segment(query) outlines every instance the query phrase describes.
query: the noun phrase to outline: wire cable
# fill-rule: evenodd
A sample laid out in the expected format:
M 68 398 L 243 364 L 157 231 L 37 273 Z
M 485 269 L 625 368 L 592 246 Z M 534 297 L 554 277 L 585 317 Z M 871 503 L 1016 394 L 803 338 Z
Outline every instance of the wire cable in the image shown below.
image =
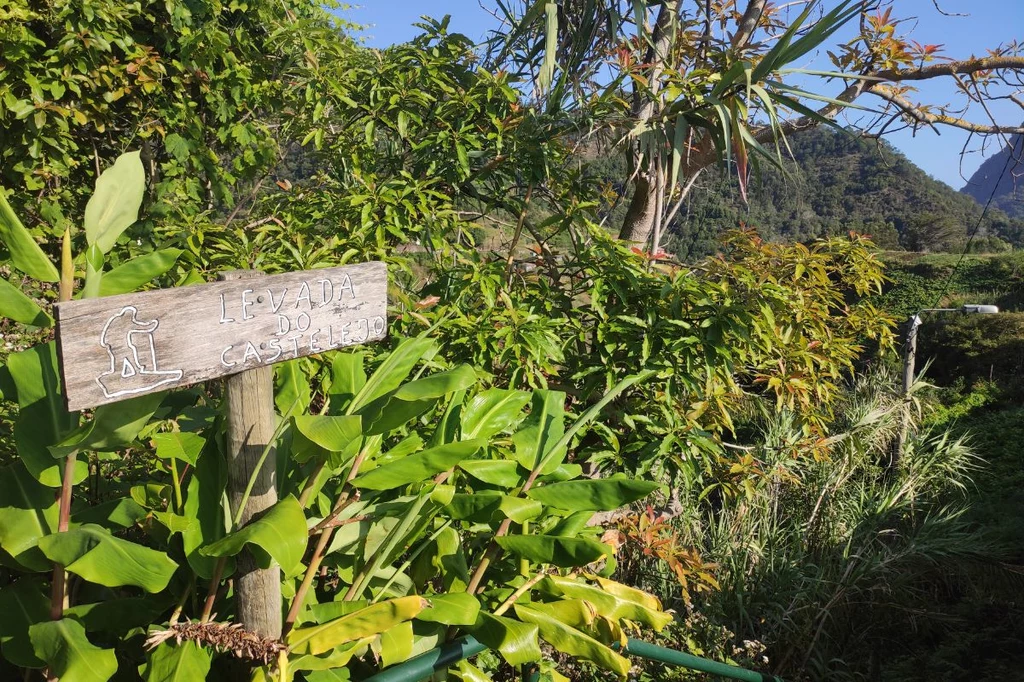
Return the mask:
M 969 235 L 963 250 L 950 273 L 947 277 L 939 294 L 931 307 L 936 309 L 947 292 L 950 284 L 966 255 L 995 197 L 1002 179 L 1010 165 L 1010 161 L 1015 159 L 1016 143 L 1009 145 L 1006 161 L 996 181 L 993 185 L 990 195 L 977 222 Z M 1020 157 L 1016 157 L 1018 162 L 1013 165 L 1015 169 L 1020 162 Z M 1024 136 L 1017 136 L 1020 140 L 1024 143 Z

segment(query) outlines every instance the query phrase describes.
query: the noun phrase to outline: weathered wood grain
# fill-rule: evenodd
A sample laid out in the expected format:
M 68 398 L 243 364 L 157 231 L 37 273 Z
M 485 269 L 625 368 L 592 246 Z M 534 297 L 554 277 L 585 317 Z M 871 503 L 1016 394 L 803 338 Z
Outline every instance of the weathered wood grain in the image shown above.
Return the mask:
M 273 371 L 268 365 L 229 376 L 226 381 L 227 425 L 226 441 L 228 470 L 227 493 L 232 516 L 236 516 L 243 501 L 247 504 L 239 516 L 239 528 L 258 518 L 277 502 L 275 447 L 271 445 L 275 429 Z M 235 583 L 236 597 L 236 617 L 245 629 L 264 637 L 280 639 L 282 626 L 281 591 L 281 568 L 274 562 L 267 568 L 260 568 L 251 552 L 246 548 L 236 559 Z M 265 281 L 261 273 L 254 271 L 235 271 L 220 275 L 223 280 L 244 281 L 254 284 Z M 253 486 L 246 499 L 246 491 L 253 476 Z M 270 450 L 264 455 L 264 450 L 269 446 Z
M 72 411 L 123 400 L 143 394 L 188 385 L 266 365 L 332 349 L 378 340 L 387 336 L 386 300 L 387 276 L 385 263 L 373 262 L 340 267 L 60 303 L 56 307 L 58 349 L 67 408 Z

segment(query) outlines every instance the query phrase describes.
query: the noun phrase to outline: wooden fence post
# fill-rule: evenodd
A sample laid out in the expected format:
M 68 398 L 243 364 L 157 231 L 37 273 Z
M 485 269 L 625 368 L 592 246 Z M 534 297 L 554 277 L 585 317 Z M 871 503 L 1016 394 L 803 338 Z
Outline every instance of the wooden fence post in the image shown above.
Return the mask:
M 241 372 L 226 378 L 228 479 L 227 490 L 232 515 L 236 515 L 249 482 L 275 431 L 275 420 L 272 366 L 266 365 Z M 237 619 L 245 629 L 261 636 L 277 639 L 281 636 L 282 620 L 281 569 L 275 563 L 266 569 L 259 568 L 250 552 L 246 550 L 238 555 L 234 577 Z M 276 455 L 272 447 L 256 475 L 254 485 L 241 515 L 239 528 L 258 517 L 278 501 L 276 486 Z M 225 281 L 263 277 L 260 271 L 233 271 L 220 274 L 219 279 Z

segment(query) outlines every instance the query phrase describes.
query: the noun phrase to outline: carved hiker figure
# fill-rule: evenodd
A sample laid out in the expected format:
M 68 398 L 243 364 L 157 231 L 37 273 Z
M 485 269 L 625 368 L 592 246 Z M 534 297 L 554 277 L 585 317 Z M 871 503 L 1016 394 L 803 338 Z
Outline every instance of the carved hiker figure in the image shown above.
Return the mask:
M 180 381 L 183 374 L 182 370 L 158 370 L 153 334 L 159 325 L 159 320 L 140 322 L 137 316 L 138 310 L 133 306 L 127 306 L 107 321 L 100 335 L 100 344 L 104 346 L 110 358 L 110 369 L 96 378 L 107 398 L 147 392 L 160 385 Z

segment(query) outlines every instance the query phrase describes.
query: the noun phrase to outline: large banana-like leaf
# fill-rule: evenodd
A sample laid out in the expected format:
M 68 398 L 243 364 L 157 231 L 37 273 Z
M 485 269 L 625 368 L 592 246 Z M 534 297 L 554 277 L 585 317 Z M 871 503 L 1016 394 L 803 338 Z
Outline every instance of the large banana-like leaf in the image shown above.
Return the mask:
M 249 545 L 260 566 L 267 569 L 271 564 L 271 560 L 276 561 L 286 575 L 294 575 L 301 570 L 301 559 L 306 547 L 308 529 L 302 508 L 295 498 L 290 495 L 278 502 L 257 519 L 217 541 L 201 549 L 200 553 L 207 556 L 235 556 Z
M 218 559 L 201 554 L 200 548 L 219 539 L 225 534 L 225 510 L 221 502 L 227 479 L 227 465 L 216 446 L 211 446 L 198 459 L 194 474 L 190 477 L 185 499 L 184 512 L 186 518 L 196 521 L 182 531 L 183 548 L 190 566 L 197 574 L 206 579 L 211 578 Z M 229 565 L 224 574 L 230 574 L 233 567 Z
M 321 625 L 294 629 L 288 634 L 287 641 L 292 654 L 317 656 L 332 650 L 339 645 L 383 632 L 415 617 L 430 604 L 420 596 L 408 596 L 374 604 L 358 611 Z
M 31 475 L 22 463 L 16 461 L 0 470 L 0 547 L 21 567 L 34 571 L 45 571 L 52 565 L 37 548 L 38 541 L 56 528 L 58 519 L 58 503 L 51 488 L 44 486 Z
M 476 624 L 480 610 L 480 604 L 476 597 L 466 592 L 453 592 L 449 593 L 429 596 L 430 606 L 422 611 L 416 616 L 417 620 L 440 623 L 448 625 L 471 625 Z
M 49 327 L 53 325 L 53 320 L 37 303 L 27 296 L 18 288 L 11 284 L 7 280 L 0 278 L 0 317 L 5 317 L 20 323 L 40 327 Z
M 465 407 L 461 419 L 462 439 L 489 438 L 509 428 L 519 419 L 523 409 L 530 400 L 531 393 L 524 391 L 497 389 L 489 389 L 476 394 Z
M 541 605 L 534 607 L 518 604 L 514 608 L 517 616 L 522 620 L 537 625 L 542 638 L 560 652 L 586 659 L 606 669 L 618 673 L 624 680 L 629 671 L 630 665 L 628 660 L 595 639 L 560 620 L 561 611 L 552 611 Z
M 50 342 L 9 355 L 7 367 L 17 390 L 17 398 L 20 408 L 14 431 L 19 456 L 31 474 L 46 486 L 55 487 L 61 486 L 61 463 L 53 458 L 47 448 L 62 439 L 77 423 L 77 415 L 69 414 L 64 408 L 61 397 L 58 365 L 54 343 Z M 72 482 L 76 484 L 87 476 L 86 462 L 76 462 Z
M 54 533 L 39 540 L 39 547 L 48 558 L 88 581 L 110 587 L 133 585 L 153 594 L 164 590 L 178 565 L 164 553 L 114 536 L 107 530 L 95 524 L 84 524 L 64 532 Z
M 398 624 L 382 633 L 379 639 L 379 653 L 381 660 L 381 667 L 387 667 L 407 660 L 412 654 L 414 638 L 412 622 L 407 621 Z
M 436 474 L 454 467 L 463 460 L 471 457 L 487 444 L 482 440 L 450 443 L 430 448 L 404 458 L 390 462 L 359 476 L 353 481 L 353 485 L 358 488 L 374 490 L 391 490 L 414 482 L 425 481 Z
M 142 672 L 146 682 L 189 682 L 205 680 L 211 665 L 211 655 L 206 649 L 189 640 L 178 644 L 163 642 L 150 652 Z
M 55 282 L 59 281 L 59 272 L 18 218 L 8 203 L 4 190 L 0 187 L 0 240 L 10 253 L 12 265 L 21 272 L 40 281 Z
M 4 614 L 0 621 L 0 648 L 5 659 L 14 665 L 31 668 L 40 668 L 45 664 L 34 655 L 29 636 L 29 629 L 32 624 L 49 620 L 49 601 L 45 586 L 29 578 L 23 577 L 16 582 L 0 589 L 0 614 Z
M 478 640 L 490 648 L 497 650 L 509 665 L 516 666 L 540 660 L 541 654 L 538 637 L 539 631 L 537 624 L 523 622 L 502 616 L 495 616 L 489 613 L 481 612 L 479 622 L 472 632 Z
M 341 465 L 355 456 L 362 436 L 362 417 L 358 415 L 333 416 L 329 415 L 297 415 L 292 418 L 296 433 L 293 439 L 293 456 L 296 461 L 303 462 L 315 457 L 326 457 L 333 468 Z
M 468 365 L 460 365 L 454 369 L 433 374 L 427 377 L 409 382 L 365 405 L 359 411 L 366 425 L 365 432 L 370 435 L 384 434 L 401 426 L 430 409 L 437 401 L 443 397 L 468 388 L 476 382 L 476 372 Z
M 517 523 L 521 523 L 537 517 L 543 512 L 543 506 L 540 502 L 492 492 L 481 492 L 477 493 L 463 493 L 455 494 L 447 509 L 450 516 L 455 519 L 481 523 L 490 523 L 496 519 L 500 521 L 507 517 Z
M 565 433 L 564 422 L 564 408 L 565 394 L 557 391 L 534 390 L 530 415 L 513 436 L 516 460 L 526 469 L 532 471 L 538 467 L 541 474 L 552 473 L 561 463 L 566 450 L 563 445 L 556 446 Z
M 175 459 L 183 461 L 195 466 L 206 441 L 203 437 L 196 433 L 188 432 L 172 432 L 168 433 L 153 434 L 153 441 L 155 445 L 157 458 L 165 459 Z
M 594 479 L 559 482 L 532 488 L 526 492 L 527 496 L 548 506 L 571 511 L 598 511 L 613 510 L 643 498 L 660 486 L 655 482 L 621 478 Z
M 84 222 L 87 242 L 98 247 L 102 254 L 109 252 L 120 235 L 138 219 L 138 214 L 145 192 L 145 173 L 139 151 L 122 154 L 109 169 L 103 172 L 97 180 L 95 190 L 86 207 Z
M 171 269 L 183 251 L 175 248 L 166 248 L 133 258 L 104 274 L 100 283 L 100 296 L 109 296 L 133 292 Z
M 572 578 L 557 576 L 548 576 L 538 584 L 538 589 L 553 595 L 585 600 L 595 606 L 599 613 L 614 620 L 625 619 L 645 624 L 659 631 L 673 620 L 673 616 L 660 610 L 647 604 L 634 601 L 621 594 L 617 595 L 602 588 Z
M 611 547 L 598 541 L 585 538 L 575 538 L 545 535 L 510 535 L 495 538 L 496 542 L 504 549 L 537 563 L 550 564 L 565 568 L 580 567 L 594 562 L 612 553 Z
M 436 349 L 434 342 L 426 337 L 416 337 L 403 340 L 386 358 L 360 389 L 346 410 L 346 414 L 353 414 L 368 404 L 400 386 L 415 366 L 422 358 Z
M 508 460 L 492 460 L 481 459 L 477 460 L 466 460 L 458 466 L 469 475 L 485 483 L 508 489 L 520 486 L 528 472 L 524 473 L 524 471 L 516 461 Z
M 51 454 L 55 459 L 85 451 L 111 452 L 121 449 L 133 443 L 141 430 L 146 426 L 166 394 L 158 392 L 98 407 L 95 412 L 93 418 L 70 434 L 60 443 L 49 448 Z
M 331 413 L 336 414 L 346 407 L 365 384 L 367 380 L 363 367 L 364 356 L 362 352 L 339 352 L 333 360 L 331 370 L 331 383 L 329 391 Z
M 51 675 L 63 682 L 105 682 L 111 678 L 117 670 L 117 660 L 113 649 L 102 649 L 93 645 L 87 638 L 84 628 L 75 621 L 66 618 L 60 620 L 37 623 L 30 627 L 29 633 L 34 653 L 41 660 L 45 662 Z
M 275 405 L 283 418 L 302 414 L 306 412 L 311 401 L 310 382 L 302 368 L 302 360 L 297 358 L 284 362 L 278 363 L 274 366 L 275 382 Z

